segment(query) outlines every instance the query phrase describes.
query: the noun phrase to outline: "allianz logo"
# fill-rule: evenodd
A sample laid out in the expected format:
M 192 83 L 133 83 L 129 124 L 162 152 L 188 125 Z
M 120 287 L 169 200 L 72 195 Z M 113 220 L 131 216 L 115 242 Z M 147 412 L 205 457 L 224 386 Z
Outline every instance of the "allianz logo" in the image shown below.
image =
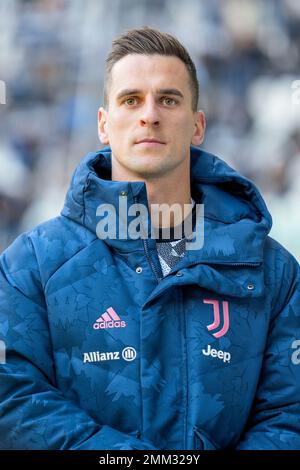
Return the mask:
M 123 359 L 128 362 L 132 361 L 136 358 L 137 354 L 135 348 L 131 347 L 126 347 L 121 351 L 115 351 L 103 352 L 99 351 L 83 352 L 83 363 L 91 363 L 107 361 L 111 361 Z
M 230 363 L 231 358 L 231 354 L 229 352 L 212 348 L 211 345 L 207 345 L 207 349 L 202 349 L 202 351 L 203 355 L 208 356 L 214 357 L 218 359 L 223 361 L 225 363 Z

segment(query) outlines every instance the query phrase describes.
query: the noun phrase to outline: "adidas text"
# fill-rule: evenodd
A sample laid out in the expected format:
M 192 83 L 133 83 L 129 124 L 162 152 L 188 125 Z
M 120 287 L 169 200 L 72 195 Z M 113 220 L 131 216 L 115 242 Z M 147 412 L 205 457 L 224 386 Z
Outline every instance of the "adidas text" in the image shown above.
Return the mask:
M 117 328 L 122 328 L 126 327 L 126 322 L 124 321 L 110 321 L 106 322 L 104 321 L 98 322 L 98 321 L 94 323 L 93 327 L 94 329 L 98 329 Z

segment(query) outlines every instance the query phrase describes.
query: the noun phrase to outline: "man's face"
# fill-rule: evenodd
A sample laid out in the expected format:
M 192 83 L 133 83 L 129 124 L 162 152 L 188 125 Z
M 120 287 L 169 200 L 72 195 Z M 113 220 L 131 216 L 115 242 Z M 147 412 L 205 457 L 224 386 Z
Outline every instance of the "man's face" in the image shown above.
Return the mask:
M 176 170 L 180 171 L 189 166 L 190 144 L 198 145 L 202 142 L 205 128 L 205 120 L 203 112 L 192 112 L 192 97 L 188 72 L 183 62 L 176 57 L 171 56 L 130 54 L 124 57 L 113 66 L 111 73 L 111 81 L 108 93 L 108 109 L 99 108 L 99 134 L 102 143 L 111 145 L 113 157 L 112 161 L 113 167 L 118 168 L 117 174 L 127 180 L 155 178 L 169 174 Z

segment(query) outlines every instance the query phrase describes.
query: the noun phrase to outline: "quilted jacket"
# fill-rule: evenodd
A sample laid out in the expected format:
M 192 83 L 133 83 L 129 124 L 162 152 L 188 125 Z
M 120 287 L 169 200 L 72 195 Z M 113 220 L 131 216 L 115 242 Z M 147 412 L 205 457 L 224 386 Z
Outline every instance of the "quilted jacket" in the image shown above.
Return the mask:
M 191 183 L 193 200 L 204 205 L 204 245 L 195 250 L 188 250 L 167 276 L 162 276 L 155 239 L 98 238 L 97 227 L 99 222 L 98 207 L 102 204 L 111 204 L 118 214 L 120 196 L 128 206 L 136 203 L 148 204 L 144 182 L 111 182 L 111 153 L 109 147 L 86 156 L 76 170 L 61 214 L 17 238 L 0 259 L 0 449 L 300 449 L 300 303 L 299 264 L 283 247 L 269 236 L 271 217 L 257 188 L 220 159 L 197 148 L 191 146 Z

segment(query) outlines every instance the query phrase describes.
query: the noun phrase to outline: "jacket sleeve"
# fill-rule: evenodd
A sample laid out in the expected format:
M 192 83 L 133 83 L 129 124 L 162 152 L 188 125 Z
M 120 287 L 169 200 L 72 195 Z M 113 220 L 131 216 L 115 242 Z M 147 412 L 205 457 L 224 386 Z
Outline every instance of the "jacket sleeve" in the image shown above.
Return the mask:
M 288 258 L 285 259 L 284 270 L 280 270 L 282 274 L 280 280 L 279 295 L 275 297 L 274 292 L 278 291 L 278 286 L 270 286 L 273 291 L 274 302 L 273 309 L 273 318 L 270 323 L 267 345 L 265 351 L 260 379 L 248 425 L 237 446 L 238 450 L 295 450 L 300 449 L 300 279 L 298 263 L 288 254 Z
M 22 235 L 0 258 L 0 449 L 65 449 L 88 450 L 111 449 L 154 449 L 151 443 L 139 440 L 136 435 L 127 435 L 102 423 L 98 423 L 74 403 L 66 399 L 55 385 L 54 365 L 51 347 L 46 307 L 38 269 L 33 247 L 29 237 Z

